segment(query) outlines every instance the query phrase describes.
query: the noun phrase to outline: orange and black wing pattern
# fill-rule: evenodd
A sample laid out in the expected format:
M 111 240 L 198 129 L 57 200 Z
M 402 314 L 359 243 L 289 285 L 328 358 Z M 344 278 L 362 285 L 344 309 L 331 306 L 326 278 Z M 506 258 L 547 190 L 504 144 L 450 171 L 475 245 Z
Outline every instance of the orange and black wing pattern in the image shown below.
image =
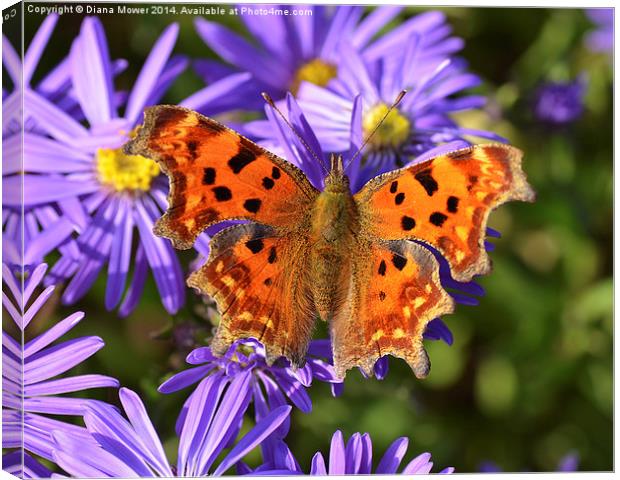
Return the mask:
M 440 284 L 438 263 L 433 255 L 425 248 L 412 242 L 401 241 L 362 245 L 354 255 L 352 283 L 346 305 L 332 323 L 332 336 L 336 374 L 343 379 L 348 369 L 358 366 L 368 375 L 372 376 L 374 363 L 383 356 L 388 354 L 405 359 L 417 377 L 422 378 L 429 373 L 430 363 L 423 345 L 423 334 L 428 323 L 434 318 L 453 312 L 453 300 Z
M 488 273 L 490 262 L 484 248 L 484 239 L 488 215 L 492 209 L 509 200 L 534 201 L 535 196 L 521 168 L 522 152 L 511 146 L 499 144 L 482 144 L 451 152 L 403 169 L 384 174 L 368 182 L 354 197 L 366 221 L 366 230 L 370 235 L 387 240 L 409 239 L 421 241 L 438 249 L 449 263 L 454 279 L 467 282 L 476 274 Z
M 171 240 L 176 248 L 185 249 L 190 248 L 198 235 L 208 226 L 227 220 L 247 220 L 285 228 L 298 223 L 318 193 L 298 168 L 264 149 L 225 126 L 196 112 L 177 106 L 160 105 L 146 109 L 144 125 L 140 128 L 136 137 L 125 146 L 125 153 L 133 155 L 141 155 L 156 160 L 170 181 L 169 209 L 155 226 L 155 233 Z

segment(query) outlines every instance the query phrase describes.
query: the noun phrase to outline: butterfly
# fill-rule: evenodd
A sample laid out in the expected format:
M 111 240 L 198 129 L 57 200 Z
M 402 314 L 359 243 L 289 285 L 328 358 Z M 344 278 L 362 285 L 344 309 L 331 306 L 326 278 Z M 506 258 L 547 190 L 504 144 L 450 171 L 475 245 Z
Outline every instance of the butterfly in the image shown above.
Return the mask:
M 268 365 L 284 355 L 295 366 L 302 366 L 317 318 L 329 322 L 335 372 L 340 379 L 354 366 L 372 377 L 374 363 L 387 353 L 405 360 L 419 379 L 429 374 L 430 362 L 423 345 L 423 333 L 430 320 L 453 311 L 455 303 L 440 283 L 438 262 L 426 245 L 433 247 L 448 261 L 454 279 L 465 282 L 490 270 L 490 261 L 483 245 L 488 215 L 492 209 L 509 200 L 534 201 L 534 194 L 521 168 L 522 153 L 514 147 L 501 144 L 484 144 L 461 149 L 375 177 L 353 195 L 340 156 L 333 155 L 323 191 L 314 187 L 300 169 L 216 121 L 182 107 L 161 105 L 146 109 L 144 123 L 134 139 L 125 145 L 125 153 L 153 158 L 170 179 L 169 208 L 154 226 L 155 234 L 170 239 L 177 249 L 188 249 L 208 226 L 231 220 L 248 221 L 222 230 L 211 239 L 209 259 L 186 283 L 216 300 L 221 319 L 210 347 L 215 355 L 223 355 L 236 339 L 253 337 L 265 345 Z

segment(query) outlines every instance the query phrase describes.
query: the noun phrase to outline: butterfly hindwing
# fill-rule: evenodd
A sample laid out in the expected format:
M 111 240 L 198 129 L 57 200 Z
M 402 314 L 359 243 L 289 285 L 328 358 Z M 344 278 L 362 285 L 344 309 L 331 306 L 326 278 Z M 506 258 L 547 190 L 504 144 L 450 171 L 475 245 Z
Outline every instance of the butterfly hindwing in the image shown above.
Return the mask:
M 405 359 L 418 377 L 425 377 L 431 367 L 422 343 L 424 331 L 428 322 L 441 315 L 451 313 L 453 309 L 453 300 L 441 286 L 437 261 L 427 249 L 412 242 L 402 241 L 386 242 L 362 242 L 353 256 L 353 274 L 348 299 L 342 310 L 332 323 L 332 336 L 335 366 L 338 376 L 342 378 L 348 369 L 358 366 L 371 376 L 374 363 L 382 356 L 389 354 Z
M 295 365 L 303 365 L 315 318 L 313 308 L 307 288 L 307 277 L 308 242 L 292 233 L 284 237 L 278 235 L 273 228 L 259 225 L 246 224 L 233 226 L 218 233 L 211 241 L 211 251 L 207 264 L 189 277 L 188 284 L 213 297 L 217 302 L 221 317 L 217 332 L 211 343 L 211 348 L 216 355 L 222 355 L 236 339 L 253 337 L 265 344 L 269 364 L 281 356 L 287 356 Z
M 170 179 L 169 209 L 155 226 L 155 234 L 171 239 L 176 248 L 190 248 L 199 233 L 210 225 L 232 219 L 249 220 L 278 227 L 286 227 L 296 224 L 318 192 L 314 189 L 300 170 L 223 125 L 188 109 L 174 106 L 161 105 L 146 109 L 144 125 L 139 131 L 135 139 L 126 145 L 125 152 L 129 154 L 140 155 L 156 160 Z
M 492 209 L 509 200 L 534 201 L 534 193 L 528 184 L 521 169 L 521 152 L 514 147 L 500 144 L 474 146 L 448 153 L 403 169 L 384 174 L 368 182 L 355 197 L 360 209 L 368 220 L 368 232 L 382 239 L 408 239 L 422 241 L 439 250 L 450 265 L 453 277 L 460 281 L 469 281 L 473 275 L 486 273 L 491 266 L 484 248 L 484 238 L 488 214 Z

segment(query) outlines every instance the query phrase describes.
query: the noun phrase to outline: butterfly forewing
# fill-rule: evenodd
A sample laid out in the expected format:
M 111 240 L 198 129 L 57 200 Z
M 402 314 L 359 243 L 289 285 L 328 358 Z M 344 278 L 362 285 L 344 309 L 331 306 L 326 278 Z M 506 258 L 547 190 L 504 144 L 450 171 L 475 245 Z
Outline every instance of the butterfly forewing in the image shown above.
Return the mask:
M 475 146 L 445 154 L 409 167 L 382 175 L 368 182 L 355 197 L 360 209 L 368 220 L 367 225 L 369 234 L 385 240 L 407 239 L 422 241 L 438 249 L 450 264 L 453 277 L 461 281 L 469 281 L 474 275 L 486 273 L 491 265 L 484 248 L 484 238 L 488 215 L 493 208 L 509 200 L 534 201 L 534 195 L 521 169 L 521 152 L 514 147 L 498 144 Z
M 145 112 L 145 121 L 136 138 L 125 146 L 126 153 L 146 156 L 157 161 L 170 180 L 169 209 L 156 225 L 155 231 L 158 235 L 170 238 L 176 248 L 190 248 L 200 232 L 210 225 L 232 219 L 250 220 L 278 227 L 288 228 L 299 223 L 318 192 L 310 184 L 301 171 L 289 163 L 270 153 L 244 137 L 213 120 L 181 107 L 163 105 L 149 108 Z

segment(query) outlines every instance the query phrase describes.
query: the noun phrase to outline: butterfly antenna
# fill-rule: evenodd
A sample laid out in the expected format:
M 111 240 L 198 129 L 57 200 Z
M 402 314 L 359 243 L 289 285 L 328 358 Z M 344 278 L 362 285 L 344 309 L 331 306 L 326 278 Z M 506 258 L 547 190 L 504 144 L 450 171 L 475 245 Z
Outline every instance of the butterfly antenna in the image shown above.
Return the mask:
M 260 92 L 262 96 L 268 105 L 272 107 L 279 115 L 285 123 L 300 141 L 305 148 L 313 157 L 323 169 L 327 175 L 328 172 L 323 162 L 313 149 L 312 149 L 299 133 L 288 120 L 275 104 L 275 103 L 268 93 L 264 92 Z
M 381 119 L 363 141 L 361 145 L 356 152 L 347 163 L 344 168 L 345 170 L 361 153 L 364 148 L 369 142 L 380 127 L 392 111 L 392 110 L 398 106 L 407 92 L 407 90 L 402 90 L 397 96 L 395 100 Z

